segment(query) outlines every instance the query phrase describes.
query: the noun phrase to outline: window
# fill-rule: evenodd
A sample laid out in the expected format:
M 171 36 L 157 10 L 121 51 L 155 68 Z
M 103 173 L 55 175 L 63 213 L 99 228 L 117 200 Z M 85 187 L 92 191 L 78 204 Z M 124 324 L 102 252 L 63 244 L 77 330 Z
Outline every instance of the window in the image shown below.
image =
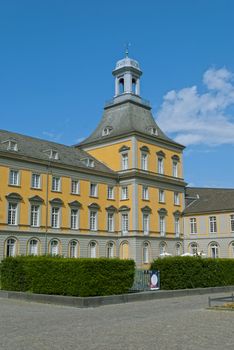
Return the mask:
M 158 134 L 157 128 L 155 127 L 149 127 L 149 129 L 148 129 L 151 135 L 157 136 Z
M 71 209 L 71 218 L 70 225 L 71 229 L 78 229 L 78 209 Z
M 128 213 L 122 213 L 122 233 L 128 233 L 128 226 L 129 225 L 128 218 Z
M 18 212 L 18 204 L 16 203 L 9 203 L 8 206 L 8 225 L 16 225 L 18 224 L 17 220 L 18 222 L 17 214 L 18 214 L 17 210 Z
M 81 159 L 81 162 L 88 167 L 94 167 L 95 163 L 94 165 L 94 160 L 90 158 L 83 158 L 85 159 Z
M 149 262 L 149 246 L 148 242 L 144 242 L 143 245 L 143 262 L 144 264 L 148 264 Z
M 6 249 L 6 256 L 8 257 L 12 257 L 16 255 L 16 240 L 14 238 L 10 238 L 7 240 Z
M 175 224 L 174 222 L 175 226 L 175 233 L 176 237 L 179 237 L 180 233 L 180 222 L 179 217 L 175 217 Z
M 181 253 L 182 247 L 180 243 L 178 242 L 177 241 L 175 248 L 175 252 L 176 256 L 179 256 Z
M 114 244 L 111 242 L 110 241 L 107 245 L 107 258 L 113 258 L 114 256 Z
M 50 243 L 50 254 L 53 256 L 55 256 L 59 254 L 59 242 L 56 240 L 51 240 Z
M 10 170 L 9 180 L 9 184 L 14 186 L 18 186 L 19 184 L 19 171 L 17 170 Z
M 50 151 L 49 158 L 52 159 L 58 160 L 59 159 L 58 154 L 59 153 L 55 150 L 50 150 L 49 153 Z
M 121 199 L 124 200 L 128 199 L 128 186 L 122 186 L 121 189 Z
M 162 242 L 161 242 L 159 247 L 160 255 L 164 255 L 166 252 L 166 243 Z
M 210 233 L 217 233 L 217 227 L 216 216 L 211 216 L 210 218 L 209 216 L 209 221 Z
M 231 215 L 230 218 L 230 224 L 231 232 L 234 232 L 234 215 Z
M 90 186 L 90 196 L 93 197 L 97 197 L 97 184 L 91 183 Z
M 32 188 L 36 189 L 40 189 L 41 187 L 41 176 L 38 174 L 32 173 L 32 180 L 31 184 Z
M 179 193 L 178 192 L 174 192 L 174 203 L 175 205 L 179 205 L 180 203 Z
M 218 258 L 219 256 L 219 248 L 217 243 L 215 242 L 214 242 L 210 244 L 210 254 L 211 258 Z
M 95 211 L 90 211 L 90 230 L 92 231 L 96 231 L 97 229 L 97 212 Z
M 144 234 L 148 234 L 149 232 L 149 214 L 143 213 L 143 230 Z
M 54 228 L 59 228 L 60 226 L 60 208 L 56 207 L 52 207 L 51 212 L 51 227 Z
M 127 170 L 128 168 L 128 153 L 122 153 L 122 170 Z
M 29 243 L 29 255 L 32 255 L 37 256 L 38 254 L 38 240 L 34 239 L 31 239 Z
M 112 127 L 105 127 L 102 131 L 102 136 L 106 136 L 110 134 L 112 130 Z
M 70 240 L 69 247 L 69 254 L 70 258 L 77 258 L 78 256 L 78 242 L 76 240 L 72 240 L 71 242 Z
M 146 186 L 142 186 L 142 199 L 145 200 L 149 200 L 149 194 L 148 187 Z
M 107 193 L 107 198 L 110 199 L 114 199 L 114 187 L 112 186 L 108 186 Z
M 61 179 L 62 178 L 58 177 L 53 176 L 52 179 L 52 191 L 56 191 L 57 192 L 61 191 Z
M 160 174 L 164 174 L 164 159 L 162 157 L 158 157 L 158 173 Z
M 107 213 L 107 228 L 108 232 L 113 232 L 114 230 L 114 213 L 109 213 L 111 212 Z
M 89 243 L 91 244 L 89 246 L 90 250 L 90 257 L 92 258 L 96 258 L 97 256 L 97 243 L 93 241 Z
M 39 220 L 40 206 L 38 205 L 31 205 L 31 214 L 30 225 L 33 227 L 39 227 Z
M 160 203 L 164 203 L 165 201 L 165 191 L 163 190 L 159 190 L 159 201 Z
M 173 166 L 172 164 L 173 168 L 173 171 L 172 172 L 174 177 L 178 177 L 178 162 L 174 160 L 173 161 Z
M 190 247 L 191 253 L 193 256 L 197 256 L 198 254 L 198 248 L 197 243 L 191 243 Z
M 145 153 L 141 153 L 141 169 L 144 170 L 148 170 L 148 155 Z
M 196 218 L 190 218 L 190 233 L 193 234 L 197 234 L 197 225 Z
M 77 180 L 72 179 L 71 182 L 71 193 L 74 194 L 79 194 L 79 181 Z
M 18 151 L 18 147 L 16 142 L 11 140 L 9 140 L 8 143 L 7 150 L 14 151 Z
M 160 233 L 161 236 L 165 236 L 165 216 L 160 215 L 159 218 Z

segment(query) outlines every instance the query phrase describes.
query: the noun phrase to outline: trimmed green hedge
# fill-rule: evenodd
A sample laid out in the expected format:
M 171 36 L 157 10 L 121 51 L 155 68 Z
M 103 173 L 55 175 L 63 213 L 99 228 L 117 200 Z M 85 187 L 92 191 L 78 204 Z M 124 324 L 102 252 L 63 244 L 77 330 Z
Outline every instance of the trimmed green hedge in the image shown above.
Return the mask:
M 160 271 L 160 279 L 161 289 L 170 290 L 179 289 L 212 287 L 217 286 L 234 285 L 234 259 L 217 259 L 194 257 L 166 257 L 168 258 L 158 259 L 153 262 L 150 269 Z
M 57 257 L 39 256 L 41 257 L 22 257 L 9 257 L 3 260 L 1 264 L 1 288 L 5 290 L 24 291 L 29 291 L 34 293 L 79 296 L 94 296 L 120 294 L 128 292 L 132 285 L 134 278 L 135 264 L 133 260 L 105 259 L 106 258 L 94 259 L 76 259 Z

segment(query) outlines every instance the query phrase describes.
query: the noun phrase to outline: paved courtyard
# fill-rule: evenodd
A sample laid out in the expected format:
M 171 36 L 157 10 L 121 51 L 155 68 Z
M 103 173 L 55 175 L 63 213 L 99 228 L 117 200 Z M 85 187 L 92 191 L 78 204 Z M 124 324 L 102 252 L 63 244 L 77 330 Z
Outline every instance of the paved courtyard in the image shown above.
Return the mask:
M 172 350 L 176 349 L 181 350 L 217 350 L 234 350 L 234 312 L 228 311 L 214 311 L 206 310 L 208 295 L 193 296 L 124 304 L 103 306 L 98 308 L 80 309 L 76 308 L 25 302 L 17 300 L 0 299 L 0 350 L 49 350 L 59 349 L 87 350 L 92 349 L 113 350 L 122 349 L 137 350 L 143 349 Z M 231 293 L 217 295 L 230 295 Z

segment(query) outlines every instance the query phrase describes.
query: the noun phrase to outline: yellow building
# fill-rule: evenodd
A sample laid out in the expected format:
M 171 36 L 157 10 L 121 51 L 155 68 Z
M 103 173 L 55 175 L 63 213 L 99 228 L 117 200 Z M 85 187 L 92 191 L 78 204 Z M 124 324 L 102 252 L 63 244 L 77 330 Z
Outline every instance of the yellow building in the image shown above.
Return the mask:
M 72 147 L 0 130 L 0 258 L 11 255 L 22 254 L 59 254 L 72 257 L 109 257 L 134 258 L 138 267 L 147 267 L 152 260 L 168 253 L 174 255 L 183 253 L 183 229 L 181 214 L 184 208 L 184 188 L 182 156 L 183 146 L 169 139 L 160 129 L 153 118 L 149 103 L 140 97 L 140 78 L 142 73 L 137 61 L 127 57 L 117 62 L 113 75 L 115 79 L 115 97 L 105 105 L 103 116 L 95 131 L 88 138 L 78 145 Z

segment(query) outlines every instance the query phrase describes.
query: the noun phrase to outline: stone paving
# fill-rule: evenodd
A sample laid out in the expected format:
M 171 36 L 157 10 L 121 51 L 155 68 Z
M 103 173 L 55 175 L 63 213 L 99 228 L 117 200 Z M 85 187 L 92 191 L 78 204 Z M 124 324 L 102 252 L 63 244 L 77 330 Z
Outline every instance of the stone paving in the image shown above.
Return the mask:
M 166 350 L 234 350 L 234 311 L 218 311 L 206 310 L 208 303 L 208 295 L 201 295 L 167 299 L 104 306 L 96 308 L 82 309 L 70 307 L 32 303 L 18 300 L 0 299 L 0 350 L 91 350 L 95 349 L 106 350 L 118 350 L 122 349 L 133 350 L 149 349 Z M 212 297 L 228 295 L 232 293 L 212 294 Z

